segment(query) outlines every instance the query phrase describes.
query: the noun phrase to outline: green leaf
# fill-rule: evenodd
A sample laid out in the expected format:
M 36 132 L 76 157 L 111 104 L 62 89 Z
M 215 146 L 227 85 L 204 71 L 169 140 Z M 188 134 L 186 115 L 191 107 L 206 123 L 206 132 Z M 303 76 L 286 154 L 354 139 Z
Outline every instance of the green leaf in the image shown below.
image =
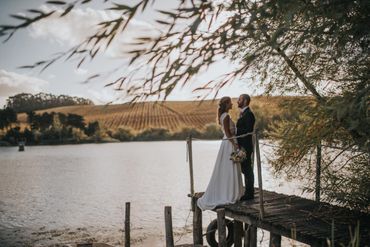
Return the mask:
M 120 77 L 116 80 L 113 82 L 105 84 L 104 87 L 108 87 L 114 85 L 120 81 L 125 80 L 125 77 L 121 76 L 123 77 Z
M 65 10 L 61 15 L 60 17 L 62 17 L 68 14 L 74 7 L 74 5 L 71 5 L 66 9 Z
M 157 11 L 160 12 L 162 14 L 167 15 L 173 18 L 176 18 L 177 16 L 177 15 L 171 12 L 160 10 Z
M 33 65 L 27 65 L 25 66 L 21 66 L 17 68 L 24 69 L 30 69 L 36 67 Z
M 99 47 L 94 51 L 92 51 L 90 52 L 91 58 L 94 58 L 99 51 L 100 49 L 100 47 Z
M 100 74 L 95 74 L 91 76 L 86 79 L 89 80 L 96 78 L 100 76 Z
M 29 18 L 21 15 L 9 15 L 12 17 L 16 19 L 23 20 L 27 20 L 25 21 L 31 20 Z
M 149 2 L 149 0 L 143 0 L 142 4 L 143 2 L 142 11 L 144 11 L 146 7 Z
M 133 7 L 131 7 L 127 5 L 120 4 L 114 3 L 115 7 L 108 8 L 108 10 L 127 10 L 132 11 Z
M 63 1 L 48 1 L 45 3 L 49 4 L 60 5 L 64 5 L 67 3 Z
M 171 25 L 173 24 L 165 21 L 160 20 L 156 20 L 157 23 L 165 25 Z
M 44 14 L 44 12 L 40 10 L 34 9 L 30 9 L 26 11 L 29 11 L 27 12 L 39 14 Z
M 85 57 L 81 59 L 77 66 L 77 68 L 79 68 L 85 60 Z

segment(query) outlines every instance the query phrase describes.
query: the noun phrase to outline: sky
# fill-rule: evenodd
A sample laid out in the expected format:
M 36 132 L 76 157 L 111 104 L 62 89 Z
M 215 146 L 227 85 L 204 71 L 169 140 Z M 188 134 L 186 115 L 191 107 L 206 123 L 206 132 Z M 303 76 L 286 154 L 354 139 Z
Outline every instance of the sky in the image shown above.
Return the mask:
M 4 43 L 4 37 L 0 41 L 0 107 L 4 105 L 8 97 L 20 93 L 34 93 L 43 92 L 55 94 L 63 94 L 88 98 L 96 104 L 103 104 L 113 101 L 113 103 L 123 103 L 129 100 L 121 91 L 117 91 L 110 87 L 103 86 L 112 81 L 111 77 L 103 78 L 87 83 L 82 83 L 85 79 L 94 74 L 104 71 L 109 71 L 115 67 L 119 67 L 119 72 L 127 70 L 128 56 L 122 53 L 127 42 L 134 36 L 143 33 L 151 32 L 157 25 L 154 21 L 158 16 L 156 9 L 170 9 L 176 7 L 176 1 L 156 0 L 155 5 L 133 20 L 133 24 L 129 26 L 127 32 L 114 41 L 106 51 L 96 59 L 77 68 L 78 61 L 57 62 L 41 73 L 39 70 L 22 69 L 18 67 L 33 64 L 38 61 L 52 57 L 55 53 L 65 51 L 83 40 L 94 32 L 94 24 L 117 17 L 118 13 L 107 9 L 110 5 L 100 0 L 93 0 L 91 4 L 74 9 L 70 14 L 63 18 L 59 18 L 55 16 L 34 24 L 28 28 L 18 31 L 9 41 Z M 194 88 L 229 71 L 233 65 L 228 61 L 218 61 L 215 65 L 194 79 L 191 84 L 183 88 L 177 87 L 167 100 L 194 100 L 203 94 L 193 92 Z M 40 9 L 47 10 L 56 6 L 45 4 L 46 0 L 0 0 L 0 25 L 17 24 L 18 20 L 10 17 L 11 14 L 26 14 L 28 9 Z M 241 93 L 247 93 L 253 95 L 261 93 L 261 89 L 254 88 L 251 82 L 237 80 L 230 86 L 223 88 L 219 93 L 217 98 L 224 96 L 238 97 Z M 135 1 L 120 1 L 129 4 Z M 213 98 L 212 94 L 207 98 Z

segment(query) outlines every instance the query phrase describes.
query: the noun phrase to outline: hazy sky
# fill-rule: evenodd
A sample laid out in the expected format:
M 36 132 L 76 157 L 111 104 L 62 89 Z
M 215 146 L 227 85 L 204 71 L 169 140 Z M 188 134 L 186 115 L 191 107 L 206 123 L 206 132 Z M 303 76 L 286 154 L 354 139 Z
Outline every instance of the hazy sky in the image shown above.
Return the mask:
M 176 1 L 157 0 L 156 5 L 136 19 L 130 27 L 124 37 L 119 37 L 104 54 L 92 62 L 84 64 L 80 69 L 76 69 L 77 61 L 71 62 L 59 62 L 53 65 L 43 72 L 32 70 L 19 69 L 18 66 L 29 65 L 44 59 L 50 58 L 53 53 L 64 51 L 80 42 L 94 31 L 94 24 L 102 21 L 111 19 L 117 16 L 116 12 L 104 10 L 111 5 L 104 5 L 101 0 L 95 0 L 90 4 L 74 10 L 64 18 L 53 17 L 49 19 L 33 25 L 29 28 L 17 32 L 8 42 L 0 44 L 0 106 L 5 105 L 5 100 L 8 96 L 23 92 L 32 93 L 41 92 L 49 92 L 55 94 L 65 94 L 90 98 L 97 104 L 106 103 L 114 99 L 118 103 L 127 101 L 120 92 L 115 91 L 111 88 L 104 88 L 105 84 L 109 82 L 109 78 L 85 84 L 80 83 L 90 75 L 109 70 L 113 67 L 121 66 L 123 70 L 127 69 L 127 59 L 120 52 L 124 47 L 123 42 L 129 40 L 130 36 L 142 32 L 147 32 L 155 24 L 153 21 L 157 15 L 153 9 L 162 9 L 176 7 Z M 26 9 L 37 8 L 52 8 L 52 6 L 44 4 L 45 0 L 0 0 L 0 24 L 14 24 L 18 21 L 10 17 L 10 14 L 26 13 Z M 198 94 L 192 93 L 192 89 L 229 70 L 232 65 L 226 61 L 218 61 L 220 62 L 201 75 L 193 82 L 193 86 L 175 90 L 168 100 L 193 100 Z M 218 97 L 227 95 L 235 97 L 242 93 L 257 94 L 256 89 L 251 87 L 251 83 L 244 81 L 235 81 L 233 85 L 222 90 Z M 121 2 L 132 3 L 133 0 Z M 169 6 L 170 2 L 174 6 Z

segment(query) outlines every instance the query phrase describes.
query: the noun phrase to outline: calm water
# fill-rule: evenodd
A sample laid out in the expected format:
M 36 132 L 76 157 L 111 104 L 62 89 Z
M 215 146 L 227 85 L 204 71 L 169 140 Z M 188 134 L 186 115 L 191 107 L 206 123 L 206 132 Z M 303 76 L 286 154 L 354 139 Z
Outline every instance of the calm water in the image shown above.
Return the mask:
M 32 245 L 53 243 L 57 241 L 72 241 L 93 236 L 97 240 L 113 239 L 122 237 L 125 201 L 131 202 L 131 213 L 133 233 L 137 241 L 151 234 L 160 234 L 164 231 L 163 208 L 168 205 L 172 206 L 174 227 L 180 231 L 185 224 L 189 214 L 190 202 L 187 196 L 189 192 L 189 172 L 186 160 L 186 142 L 173 141 L 169 142 L 152 142 L 78 145 L 26 147 L 26 152 L 18 152 L 16 147 L 0 147 L 0 245 L 20 245 L 26 243 Z M 204 191 L 209 180 L 221 141 L 198 141 L 193 143 L 194 157 L 195 191 Z M 265 157 L 271 152 L 271 148 L 262 145 L 263 178 L 264 188 L 288 194 L 302 194 L 297 184 L 285 182 L 283 178 L 274 178 Z M 210 212 L 204 214 L 204 225 L 216 216 Z M 186 224 L 191 225 L 191 217 Z M 115 240 L 114 244 L 119 244 L 120 240 Z

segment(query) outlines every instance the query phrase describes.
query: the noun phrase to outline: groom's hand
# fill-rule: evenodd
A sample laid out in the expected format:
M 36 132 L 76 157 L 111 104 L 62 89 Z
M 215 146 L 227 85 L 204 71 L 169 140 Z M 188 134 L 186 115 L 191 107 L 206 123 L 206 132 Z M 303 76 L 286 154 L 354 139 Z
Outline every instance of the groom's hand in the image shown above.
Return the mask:
M 235 150 L 239 150 L 239 145 L 238 144 L 234 144 L 234 148 Z

